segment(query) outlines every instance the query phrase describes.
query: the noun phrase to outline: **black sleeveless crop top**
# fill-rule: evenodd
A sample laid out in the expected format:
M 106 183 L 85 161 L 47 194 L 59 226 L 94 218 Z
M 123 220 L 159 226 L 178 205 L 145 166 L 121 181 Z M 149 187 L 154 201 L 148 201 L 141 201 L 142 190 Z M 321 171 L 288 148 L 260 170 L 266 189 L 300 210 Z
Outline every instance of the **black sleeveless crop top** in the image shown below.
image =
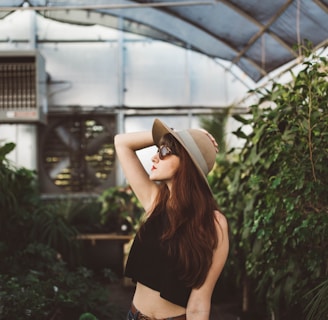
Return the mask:
M 132 245 L 128 258 L 125 270 L 125 276 L 131 278 L 134 282 L 138 282 L 156 291 L 160 292 L 161 297 L 175 304 L 186 307 L 191 292 L 191 288 L 186 287 L 179 278 L 177 273 L 174 259 L 169 257 L 164 247 L 160 243 L 160 236 L 166 221 L 166 213 L 156 214 L 154 212 L 150 218 L 145 223 L 141 230 L 141 237 L 137 234 Z

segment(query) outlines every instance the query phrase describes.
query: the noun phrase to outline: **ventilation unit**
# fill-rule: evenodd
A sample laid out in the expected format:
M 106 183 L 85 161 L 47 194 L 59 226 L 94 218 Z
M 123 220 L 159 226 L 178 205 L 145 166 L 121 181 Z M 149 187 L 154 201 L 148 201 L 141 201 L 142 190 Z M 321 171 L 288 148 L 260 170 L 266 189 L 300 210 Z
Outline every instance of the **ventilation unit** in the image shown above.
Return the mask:
M 41 55 L 36 51 L 0 51 L 0 123 L 21 123 L 46 122 L 47 108 L 46 81 L 45 61 Z
M 114 138 L 116 130 L 116 120 L 115 116 L 105 115 L 76 115 L 78 114 L 66 115 L 64 114 L 55 116 L 49 115 L 48 124 L 45 126 L 39 126 L 39 174 L 41 190 L 43 194 L 57 194 L 78 193 L 82 194 L 99 193 L 105 189 L 115 185 L 115 161 Z

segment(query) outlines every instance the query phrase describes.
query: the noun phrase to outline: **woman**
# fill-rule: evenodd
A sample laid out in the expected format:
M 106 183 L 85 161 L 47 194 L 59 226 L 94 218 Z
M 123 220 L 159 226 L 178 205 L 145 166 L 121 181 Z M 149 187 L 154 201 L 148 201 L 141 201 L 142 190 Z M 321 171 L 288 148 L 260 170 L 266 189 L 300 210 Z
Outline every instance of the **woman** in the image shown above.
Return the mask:
M 206 177 L 214 165 L 217 149 L 217 143 L 209 133 L 201 129 L 193 129 L 178 131 L 171 129 L 158 119 L 154 120 L 152 131 L 121 134 L 115 136 L 116 151 L 124 173 L 131 187 L 145 210 L 146 218 L 135 238 L 126 265 L 125 275 L 136 282 L 136 287 L 128 320 L 144 319 L 209 320 L 212 292 L 227 259 L 229 243 L 227 220 L 218 210 Z M 150 174 L 146 172 L 135 151 L 154 145 L 158 146 L 158 151 L 152 158 L 152 166 Z

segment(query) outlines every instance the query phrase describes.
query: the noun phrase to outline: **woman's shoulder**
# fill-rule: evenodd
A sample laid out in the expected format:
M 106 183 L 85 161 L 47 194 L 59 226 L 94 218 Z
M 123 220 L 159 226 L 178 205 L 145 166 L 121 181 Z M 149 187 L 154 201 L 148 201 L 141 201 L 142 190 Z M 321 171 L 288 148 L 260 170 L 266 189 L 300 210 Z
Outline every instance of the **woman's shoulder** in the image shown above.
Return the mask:
M 216 224 L 218 228 L 217 229 L 219 234 L 220 232 L 221 236 L 223 233 L 223 235 L 228 233 L 228 222 L 226 216 L 218 210 L 215 210 L 214 212 Z
M 223 213 L 218 210 L 215 210 L 214 213 L 216 219 L 219 223 L 224 225 L 228 225 L 228 222 L 226 217 Z

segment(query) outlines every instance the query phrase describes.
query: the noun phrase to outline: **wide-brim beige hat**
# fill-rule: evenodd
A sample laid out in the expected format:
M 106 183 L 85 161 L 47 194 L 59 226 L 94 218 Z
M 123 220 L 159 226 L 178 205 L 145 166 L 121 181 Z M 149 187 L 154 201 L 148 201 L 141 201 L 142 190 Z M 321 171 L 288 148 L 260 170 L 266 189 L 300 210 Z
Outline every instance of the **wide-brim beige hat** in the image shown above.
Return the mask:
M 155 119 L 153 125 L 152 129 L 152 133 L 153 139 L 155 144 L 159 147 L 160 140 L 165 134 L 169 133 L 173 135 L 183 147 L 189 155 L 197 169 L 202 175 L 208 184 L 207 177 L 208 173 L 212 170 L 215 163 L 216 155 L 216 148 L 213 143 L 209 136 L 203 131 L 198 129 L 176 130 L 170 128 L 159 119 Z

